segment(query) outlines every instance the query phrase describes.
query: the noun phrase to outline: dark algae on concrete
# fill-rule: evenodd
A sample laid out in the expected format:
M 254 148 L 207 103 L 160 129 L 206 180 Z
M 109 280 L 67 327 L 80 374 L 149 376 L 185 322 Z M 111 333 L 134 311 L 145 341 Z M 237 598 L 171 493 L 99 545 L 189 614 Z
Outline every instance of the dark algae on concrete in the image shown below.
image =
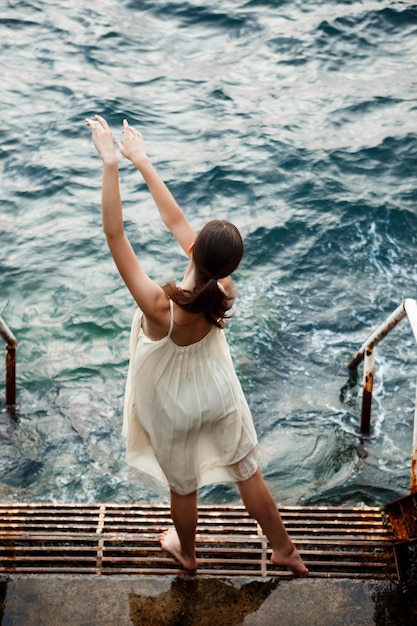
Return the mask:
M 279 584 L 278 579 L 273 579 L 267 582 L 252 581 L 237 589 L 229 580 L 189 578 L 179 577 L 173 581 L 169 590 L 154 597 L 130 594 L 129 598 L 130 608 L 130 615 L 133 626 L 192 626 L 196 624 L 200 626 L 213 626 L 217 624 L 226 624 L 230 626 L 242 625 L 247 615 L 256 611 Z

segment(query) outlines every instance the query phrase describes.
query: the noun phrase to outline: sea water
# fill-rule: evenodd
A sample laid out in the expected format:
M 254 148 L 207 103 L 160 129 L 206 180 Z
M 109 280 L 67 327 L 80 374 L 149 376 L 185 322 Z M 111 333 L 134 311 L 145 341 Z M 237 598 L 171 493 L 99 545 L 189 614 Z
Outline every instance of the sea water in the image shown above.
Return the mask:
M 417 297 L 416 245 L 417 239 L 417 7 L 410 2 L 371 1 L 175 0 L 97 0 L 93 3 L 58 0 L 2 0 L 0 10 L 1 84 L 0 168 L 0 314 L 17 337 L 17 415 L 0 414 L 0 498 L 4 501 L 154 501 L 165 496 L 125 464 L 121 429 L 129 331 L 134 305 L 113 264 L 103 236 L 100 217 L 101 166 L 84 119 L 97 113 L 104 115 L 119 138 L 124 117 L 143 133 L 150 157 L 196 230 L 213 217 L 225 217 L 241 228 L 247 252 L 235 278 L 239 296 L 236 314 L 226 331 L 239 376 L 250 405 L 259 438 L 260 465 L 278 502 L 294 504 L 380 504 L 408 492 L 417 364 L 417 346 L 406 319 L 383 341 L 377 351 L 371 435 L 365 442 L 359 435 L 361 367 L 357 384 L 347 385 L 349 360 L 369 334 L 405 297 Z M 121 160 L 120 175 L 127 233 L 145 269 L 158 283 L 180 277 L 186 261 L 160 220 L 147 189 L 130 163 Z M 236 488 L 227 485 L 205 488 L 200 497 L 207 502 L 237 502 Z

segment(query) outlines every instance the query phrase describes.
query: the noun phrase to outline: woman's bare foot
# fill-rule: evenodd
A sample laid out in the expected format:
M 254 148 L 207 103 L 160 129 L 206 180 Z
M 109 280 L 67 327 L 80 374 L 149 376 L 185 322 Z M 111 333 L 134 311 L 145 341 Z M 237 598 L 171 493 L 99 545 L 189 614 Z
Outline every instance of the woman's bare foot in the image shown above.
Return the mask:
M 289 555 L 285 557 L 280 553 L 276 552 L 273 552 L 271 558 L 271 562 L 276 565 L 287 566 L 292 572 L 292 573 L 300 577 L 304 577 L 308 576 L 309 572 L 296 548 L 294 546 Z
M 197 562 L 196 558 L 183 555 L 180 541 L 176 529 L 171 528 L 160 535 L 159 539 L 162 549 L 167 552 L 185 568 L 185 569 L 193 571 L 197 569 Z

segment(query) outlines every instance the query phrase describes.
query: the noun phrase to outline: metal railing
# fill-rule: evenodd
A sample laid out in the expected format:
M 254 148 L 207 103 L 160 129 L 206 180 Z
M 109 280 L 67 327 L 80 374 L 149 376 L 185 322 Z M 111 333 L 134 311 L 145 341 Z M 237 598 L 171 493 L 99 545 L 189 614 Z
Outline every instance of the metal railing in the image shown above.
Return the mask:
M 6 397 L 5 402 L 7 410 L 14 411 L 16 406 L 16 354 L 17 340 L 4 321 L 0 316 L 0 334 L 6 342 Z
M 386 319 L 370 336 L 352 358 L 348 366 L 351 371 L 356 370 L 359 364 L 364 360 L 363 383 L 363 391 L 360 430 L 361 434 L 369 434 L 370 430 L 370 422 L 373 384 L 375 364 L 375 345 L 392 330 L 403 318 L 407 316 L 411 326 L 414 336 L 417 342 L 417 302 L 413 299 L 405 299 L 399 307 L 390 315 Z M 414 417 L 414 423 L 410 488 L 410 493 L 417 492 L 417 392 Z

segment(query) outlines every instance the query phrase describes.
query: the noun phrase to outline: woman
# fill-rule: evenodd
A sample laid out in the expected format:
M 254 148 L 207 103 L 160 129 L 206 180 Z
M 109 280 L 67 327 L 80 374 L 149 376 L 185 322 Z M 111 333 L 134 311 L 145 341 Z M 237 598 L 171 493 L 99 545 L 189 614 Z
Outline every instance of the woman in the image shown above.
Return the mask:
M 272 547 L 272 563 L 288 567 L 297 576 L 306 576 L 308 571 L 288 535 L 274 501 L 257 465 L 257 441 L 251 415 L 235 372 L 222 328 L 235 298 L 231 276 L 243 256 L 243 244 L 238 230 L 229 221 L 212 220 L 197 235 L 186 219 L 182 211 L 148 159 L 141 134 L 124 120 L 124 141 L 115 140 L 120 152 L 137 167 L 150 191 L 163 221 L 190 259 L 180 284 L 157 285 L 144 271 L 124 231 L 118 172 L 118 159 L 109 125 L 100 115 L 85 121 L 91 129 L 93 142 L 103 163 L 102 202 L 103 229 L 115 264 L 138 306 L 133 322 L 131 336 L 131 358 L 126 389 L 124 431 L 127 441 L 127 462 L 167 483 L 171 493 L 171 513 L 175 528 L 167 530 L 160 536 L 161 546 L 189 571 L 197 569 L 195 538 L 198 517 L 197 488 L 204 484 L 232 480 L 236 483 L 247 511 L 260 524 Z

